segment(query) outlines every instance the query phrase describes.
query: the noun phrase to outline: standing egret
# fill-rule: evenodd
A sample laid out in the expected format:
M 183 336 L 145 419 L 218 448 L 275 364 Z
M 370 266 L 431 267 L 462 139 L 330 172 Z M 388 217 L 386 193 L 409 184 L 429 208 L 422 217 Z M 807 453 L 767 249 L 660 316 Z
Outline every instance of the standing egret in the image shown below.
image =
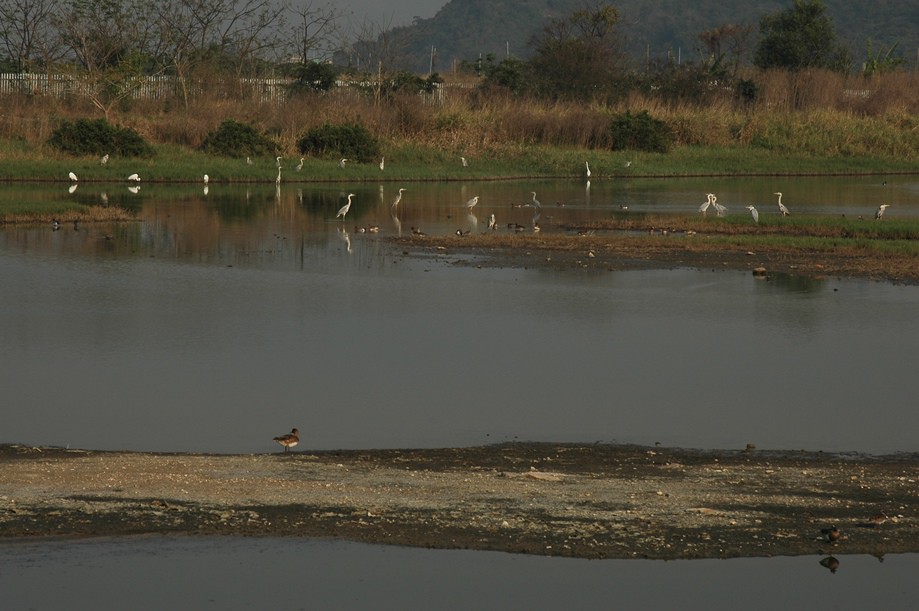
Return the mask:
M 778 200 L 777 204 L 779 209 L 782 216 L 786 216 L 790 215 L 790 213 L 786 206 L 782 202 L 782 192 L 776 192 L 773 194 L 778 196 Z
M 538 208 L 536 209 L 541 208 L 541 203 L 537 200 L 536 196 L 536 192 L 532 192 L 532 197 L 533 207 Z
M 281 182 L 281 169 L 282 169 L 280 165 L 278 165 L 278 173 L 276 179 L 276 185 L 279 186 Z
M 754 206 L 752 205 L 745 206 L 751 213 L 754 222 L 758 224 L 758 216 L 759 218 L 758 212 Z
M 478 202 L 479 198 L 479 196 L 475 196 L 470 199 L 465 204 L 466 208 L 470 210 L 475 207 Z
M 489 218 L 488 227 L 489 230 L 495 230 L 496 228 L 496 218 L 494 214 L 491 214 Z
M 876 212 L 875 219 L 877 220 L 881 220 L 886 210 L 889 206 L 889 204 L 883 204 L 878 207 L 878 208 Z
M 78 181 L 78 177 L 77 176 L 74 172 L 70 172 L 68 176 L 71 181 L 76 182 Z
M 463 167 L 468 167 L 468 163 L 466 159 L 466 158 L 461 156 L 461 162 Z
M 407 189 L 404 188 L 400 188 L 398 192 L 398 194 L 392 203 L 391 206 L 393 209 L 400 203 L 402 196 L 403 191 Z
M 203 181 L 206 186 L 209 182 L 209 178 L 208 174 L 204 174 L 203 177 Z
M 356 195 L 351 193 L 347 196 L 348 200 L 347 203 L 339 209 L 338 214 L 337 212 L 336 218 L 341 217 L 343 221 L 350 208 L 352 202 L 352 198 Z
M 136 182 L 140 182 L 141 180 L 138 174 L 134 173 L 127 177 L 127 180 Z
M 585 162 L 586 174 L 586 178 L 588 178 L 588 180 L 591 176 L 591 171 L 589 167 L 589 164 L 586 160 Z
M 349 159 L 343 158 L 341 158 L 338 165 L 339 165 L 339 168 L 344 169 L 348 160 Z
M 711 206 L 713 202 L 714 194 L 708 192 L 707 197 L 707 201 L 700 205 L 699 211 L 703 216 L 707 215 L 707 209 Z
M 281 166 L 281 162 L 282 158 L 281 156 L 277 156 L 276 159 L 276 164 L 279 169 Z
M 296 167 L 296 171 L 298 171 L 298 172 L 302 170 L 304 163 L 304 159 L 305 158 L 301 157 L 297 166 Z
M 247 156 L 246 160 L 246 164 L 249 165 L 253 165 L 253 162 L 250 157 Z
M 379 165 L 380 170 L 383 171 L 385 166 L 385 157 L 382 157 L 380 162 Z
M 100 163 L 102 165 L 108 164 L 107 163 L 109 159 L 109 154 L 106 154 L 101 158 Z

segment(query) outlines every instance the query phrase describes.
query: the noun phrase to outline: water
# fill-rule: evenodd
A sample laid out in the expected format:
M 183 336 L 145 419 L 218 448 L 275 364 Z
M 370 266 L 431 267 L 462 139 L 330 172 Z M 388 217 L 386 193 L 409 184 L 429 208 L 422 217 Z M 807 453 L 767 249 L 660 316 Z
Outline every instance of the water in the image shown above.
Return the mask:
M 0 585 L 6 610 L 73 608 L 114 609 L 212 608 L 221 609 L 460 609 L 659 608 L 708 609 L 739 605 L 746 609 L 807 608 L 854 609 L 911 609 L 919 592 L 914 577 L 919 567 L 919 555 L 887 555 L 882 563 L 872 556 L 840 556 L 836 574 L 820 565 L 821 556 L 684 561 L 586 560 L 541 557 L 485 552 L 412 549 L 320 540 L 229 538 L 154 538 L 0 544 Z
M 573 182 L 408 185 L 394 221 L 390 207 L 395 185 L 351 187 L 358 196 L 346 222 L 332 220 L 345 194 L 338 186 L 212 187 L 145 185 L 136 195 L 117 185 L 80 185 L 77 190 L 11 186 L 0 199 L 102 199 L 132 207 L 142 222 L 79 227 L 7 226 L 0 229 L 0 385 L 4 390 L 1 442 L 107 449 L 226 452 L 276 451 L 270 438 L 298 426 L 304 449 L 455 446 L 518 440 L 642 443 L 695 447 L 830 450 L 881 453 L 916 450 L 914 435 L 919 420 L 911 390 L 912 348 L 919 336 L 913 323 L 919 288 L 867 282 L 783 277 L 764 283 L 742 272 L 681 270 L 611 272 L 457 267 L 455 255 L 405 256 L 384 239 L 416 225 L 433 234 L 474 227 L 462 203 L 477 193 L 477 219 L 492 213 L 527 223 L 534 209 L 512 207 L 540 194 L 544 231 L 565 231 L 564 223 L 619 214 L 619 201 L 634 209 L 695 210 L 709 180 L 594 182 L 587 203 L 584 184 Z M 918 190 L 912 178 L 869 179 L 716 179 L 720 203 L 759 197 L 769 201 L 781 181 L 788 206 L 834 214 L 874 209 L 879 193 L 895 203 L 887 214 L 919 215 L 905 196 Z M 379 234 L 359 231 L 378 223 Z

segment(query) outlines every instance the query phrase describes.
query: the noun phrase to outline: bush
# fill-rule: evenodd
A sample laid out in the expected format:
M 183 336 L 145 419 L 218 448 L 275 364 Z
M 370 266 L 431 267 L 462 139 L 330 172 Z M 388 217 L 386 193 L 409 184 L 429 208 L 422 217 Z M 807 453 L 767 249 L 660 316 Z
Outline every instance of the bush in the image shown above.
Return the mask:
M 616 116 L 611 123 L 609 130 L 610 134 L 611 147 L 614 151 L 627 149 L 654 152 L 668 152 L 673 140 L 673 135 L 668 125 L 663 121 L 651 117 L 646 110 L 634 115 L 628 112 Z
M 232 157 L 257 156 L 273 154 L 275 150 L 275 145 L 269 138 L 261 134 L 251 125 L 239 123 L 231 119 L 222 123 L 218 129 L 207 134 L 201 146 L 202 150 L 212 154 Z
M 330 64 L 314 62 L 308 62 L 308 63 L 297 65 L 293 71 L 294 81 L 289 87 L 289 92 L 293 95 L 309 92 L 315 92 L 328 91 L 334 86 L 337 75 L 336 69 Z
M 126 157 L 151 157 L 155 151 L 134 129 L 112 126 L 104 119 L 93 120 L 80 119 L 74 122 L 64 121 L 48 140 L 50 145 L 62 151 L 75 155 L 104 155 L 111 154 Z
M 369 161 L 379 156 L 380 152 L 379 142 L 362 125 L 350 124 L 335 125 L 327 124 L 319 127 L 309 130 L 299 142 L 300 152 L 305 155 L 342 157 L 359 161 Z

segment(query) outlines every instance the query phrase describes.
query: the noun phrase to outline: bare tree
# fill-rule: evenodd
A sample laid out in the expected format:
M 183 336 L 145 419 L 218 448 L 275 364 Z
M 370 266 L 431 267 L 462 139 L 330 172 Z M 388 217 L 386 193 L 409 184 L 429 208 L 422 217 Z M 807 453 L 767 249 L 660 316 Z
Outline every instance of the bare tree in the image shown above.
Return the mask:
M 308 0 L 292 8 L 293 18 L 293 26 L 291 40 L 301 63 L 305 63 L 309 61 L 320 61 L 330 58 L 336 49 L 339 35 L 339 20 L 343 17 L 343 12 L 332 5 L 317 7 L 312 0 Z
M 54 32 L 52 18 L 58 8 L 59 0 L 0 0 L 0 42 L 8 57 L 19 71 L 32 71 L 37 64 L 43 64 L 46 68 L 56 57 L 56 52 L 59 47 L 56 43 L 57 37 Z

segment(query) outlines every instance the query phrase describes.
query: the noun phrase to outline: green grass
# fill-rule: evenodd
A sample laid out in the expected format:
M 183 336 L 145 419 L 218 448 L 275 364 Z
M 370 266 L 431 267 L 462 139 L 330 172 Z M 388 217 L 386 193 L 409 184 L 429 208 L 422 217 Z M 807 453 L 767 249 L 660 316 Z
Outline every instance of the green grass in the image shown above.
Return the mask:
M 477 155 L 467 155 L 468 167 L 463 167 L 460 161 L 462 152 L 408 144 L 391 144 L 383 148 L 387 167 L 381 173 L 377 159 L 369 163 L 350 162 L 341 170 L 336 159 L 306 158 L 302 172 L 294 171 L 300 156 L 292 151 L 283 160 L 282 180 L 287 183 L 323 181 L 431 181 L 475 179 L 479 180 L 533 177 L 547 178 L 584 176 L 584 162 L 589 160 L 594 178 L 651 176 L 672 177 L 704 175 L 807 175 L 911 173 L 917 171 L 913 165 L 888 159 L 845 157 L 822 158 L 805 155 L 791 155 L 754 147 L 744 148 L 677 147 L 667 155 L 626 151 L 610 152 L 569 148 L 508 144 L 492 147 Z M 114 157 L 103 167 L 95 157 L 73 157 L 52 151 L 48 147 L 27 145 L 19 141 L 0 141 L 0 155 L 4 160 L 0 173 L 0 181 L 46 181 L 69 182 L 68 172 L 76 173 L 81 182 L 124 182 L 129 174 L 138 173 L 144 181 L 173 182 L 201 182 L 204 174 L 208 174 L 212 182 L 254 182 L 273 183 L 277 175 L 274 157 L 256 157 L 250 166 L 245 160 L 211 155 L 178 145 L 157 145 L 155 156 L 149 159 L 126 159 Z

